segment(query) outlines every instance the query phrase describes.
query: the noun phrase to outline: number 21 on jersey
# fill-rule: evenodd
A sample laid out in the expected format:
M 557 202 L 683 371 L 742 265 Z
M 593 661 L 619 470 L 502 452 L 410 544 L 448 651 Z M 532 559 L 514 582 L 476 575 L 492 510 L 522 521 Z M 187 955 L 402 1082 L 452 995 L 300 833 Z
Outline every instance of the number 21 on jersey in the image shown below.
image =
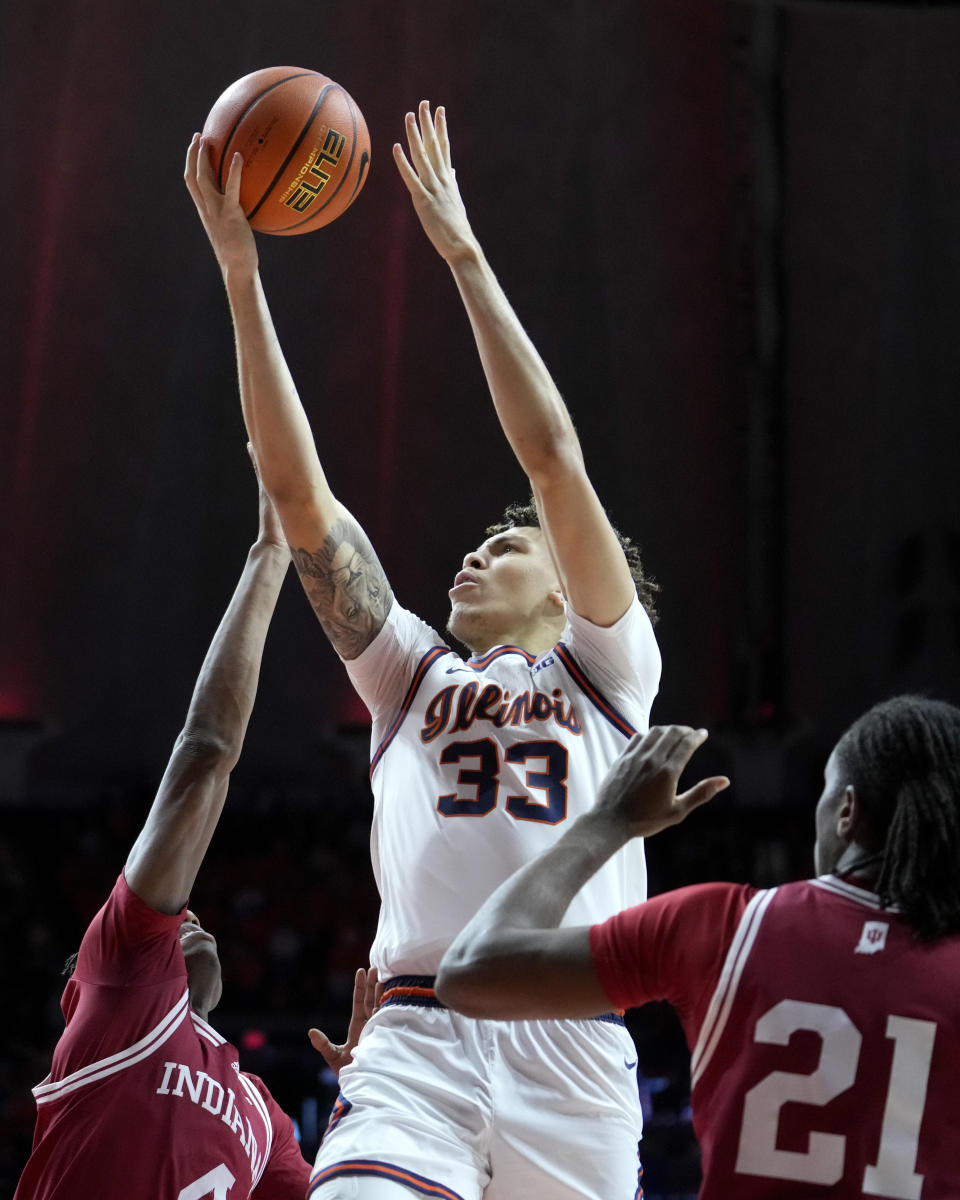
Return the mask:
M 823 1107 L 854 1084 L 864 1038 L 846 1013 L 838 1007 L 785 999 L 768 1010 L 755 1024 L 755 1042 L 787 1046 L 794 1032 L 804 1030 L 816 1032 L 822 1040 L 818 1067 L 810 1074 L 773 1071 L 746 1093 L 735 1171 L 771 1178 L 826 1185 L 835 1184 L 843 1178 L 847 1138 L 836 1133 L 810 1132 L 807 1152 L 780 1150 L 776 1144 L 781 1107 L 790 1102 Z M 924 1179 L 915 1169 L 936 1029 L 934 1022 L 890 1015 L 886 1022 L 886 1037 L 895 1043 L 876 1161 L 865 1168 L 862 1185 L 863 1193 L 898 1200 L 920 1200 Z

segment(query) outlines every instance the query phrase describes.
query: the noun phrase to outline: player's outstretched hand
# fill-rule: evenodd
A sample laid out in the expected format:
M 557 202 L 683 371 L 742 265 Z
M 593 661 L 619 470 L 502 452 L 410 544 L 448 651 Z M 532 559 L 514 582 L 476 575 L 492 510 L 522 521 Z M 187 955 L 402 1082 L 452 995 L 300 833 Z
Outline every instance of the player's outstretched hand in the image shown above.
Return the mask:
M 729 785 L 727 777 L 715 776 L 701 781 L 682 794 L 676 794 L 679 777 L 696 749 L 706 740 L 708 732 L 683 726 L 653 727 L 646 735 L 635 735 L 622 755 L 612 766 L 600 787 L 597 808 L 608 812 L 625 823 L 631 837 L 650 837 L 663 829 L 681 822 L 692 811 Z
M 187 152 L 184 179 L 216 256 L 222 272 L 226 276 L 227 270 L 255 272 L 258 266 L 258 255 L 254 235 L 239 203 L 240 184 L 243 164 L 241 156 L 235 153 L 231 162 L 224 193 L 218 188 L 211 157 L 211 143 L 199 134 L 194 134 Z
M 352 1003 L 352 1010 L 345 1044 L 334 1045 L 319 1029 L 311 1028 L 308 1032 L 309 1039 L 315 1050 L 319 1052 L 335 1075 L 339 1075 L 340 1070 L 350 1062 L 364 1026 L 375 1010 L 382 991 L 375 966 L 368 969 L 359 968 L 355 976 Z
M 398 142 L 394 144 L 393 153 L 399 172 L 411 195 L 415 210 L 427 235 L 436 249 L 446 261 L 451 262 L 476 244 L 459 191 L 451 158 L 445 111 L 442 105 L 431 115 L 429 101 L 420 101 L 417 115 L 406 113 L 405 128 L 409 152 L 409 159 Z

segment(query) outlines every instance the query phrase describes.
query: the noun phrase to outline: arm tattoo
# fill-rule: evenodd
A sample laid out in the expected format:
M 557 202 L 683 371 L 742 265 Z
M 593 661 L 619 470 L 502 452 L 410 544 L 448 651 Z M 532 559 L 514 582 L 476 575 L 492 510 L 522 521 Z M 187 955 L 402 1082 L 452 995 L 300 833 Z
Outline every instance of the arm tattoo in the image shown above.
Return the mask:
M 311 604 L 327 636 L 340 655 L 347 660 L 355 658 L 370 644 L 382 627 L 393 603 L 393 595 L 382 567 L 368 538 L 356 521 L 340 519 L 333 524 L 322 546 L 316 551 L 291 548 L 293 560 Z

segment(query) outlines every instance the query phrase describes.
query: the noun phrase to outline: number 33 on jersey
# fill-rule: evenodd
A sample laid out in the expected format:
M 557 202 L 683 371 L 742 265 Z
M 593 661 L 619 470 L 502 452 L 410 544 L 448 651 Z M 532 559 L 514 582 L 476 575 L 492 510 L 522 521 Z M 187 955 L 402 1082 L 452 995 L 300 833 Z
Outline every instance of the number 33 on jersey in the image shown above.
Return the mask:
M 444 950 L 482 902 L 510 874 L 552 844 L 567 822 L 592 806 L 604 774 L 637 729 L 645 729 L 659 678 L 660 660 L 649 619 L 637 600 L 615 627 L 600 629 L 570 613 L 561 641 L 537 658 L 514 646 L 499 646 L 482 656 L 465 660 L 441 643 L 431 628 L 395 603 L 380 634 L 362 655 L 347 664 L 353 683 L 373 715 L 371 778 L 375 796 L 372 855 L 382 901 L 380 924 L 370 959 L 383 975 L 434 975 Z M 643 843 L 635 842 L 619 853 L 574 900 L 566 922 L 588 925 L 646 897 Z

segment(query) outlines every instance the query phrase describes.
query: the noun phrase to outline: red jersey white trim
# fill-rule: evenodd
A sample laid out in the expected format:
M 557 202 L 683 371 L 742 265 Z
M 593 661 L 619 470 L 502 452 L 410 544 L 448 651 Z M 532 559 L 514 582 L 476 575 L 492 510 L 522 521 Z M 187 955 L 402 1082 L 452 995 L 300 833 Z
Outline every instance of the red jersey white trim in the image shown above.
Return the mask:
M 263 1120 L 266 1133 L 266 1142 L 263 1152 L 259 1160 L 259 1169 L 255 1170 L 251 1191 L 255 1189 L 269 1160 L 273 1144 L 274 1132 L 270 1114 L 262 1096 L 255 1086 L 239 1071 L 239 1064 L 236 1064 L 238 1079 L 253 1105 L 260 1113 Z
M 215 1046 L 221 1046 L 226 1044 L 226 1039 L 196 1013 L 191 1012 L 191 1017 L 195 1032 Z
M 48 1103 L 83 1086 L 123 1070 L 139 1062 L 150 1055 L 172 1035 L 189 1010 L 189 995 L 186 989 L 183 996 L 157 1026 L 136 1043 L 99 1061 L 89 1064 L 61 1080 L 49 1083 L 43 1082 L 32 1089 L 37 1105 Z
M 757 893 L 748 904 L 732 941 L 691 1058 L 691 1084 L 695 1084 L 706 1068 L 723 1034 L 744 969 L 755 941 L 763 916 L 777 889 L 776 888 Z
M 833 875 L 825 875 L 809 881 L 815 886 L 851 900 L 878 911 L 883 908 L 879 897 L 875 894 L 847 882 Z M 896 907 L 892 906 L 884 911 L 891 912 L 899 911 Z

